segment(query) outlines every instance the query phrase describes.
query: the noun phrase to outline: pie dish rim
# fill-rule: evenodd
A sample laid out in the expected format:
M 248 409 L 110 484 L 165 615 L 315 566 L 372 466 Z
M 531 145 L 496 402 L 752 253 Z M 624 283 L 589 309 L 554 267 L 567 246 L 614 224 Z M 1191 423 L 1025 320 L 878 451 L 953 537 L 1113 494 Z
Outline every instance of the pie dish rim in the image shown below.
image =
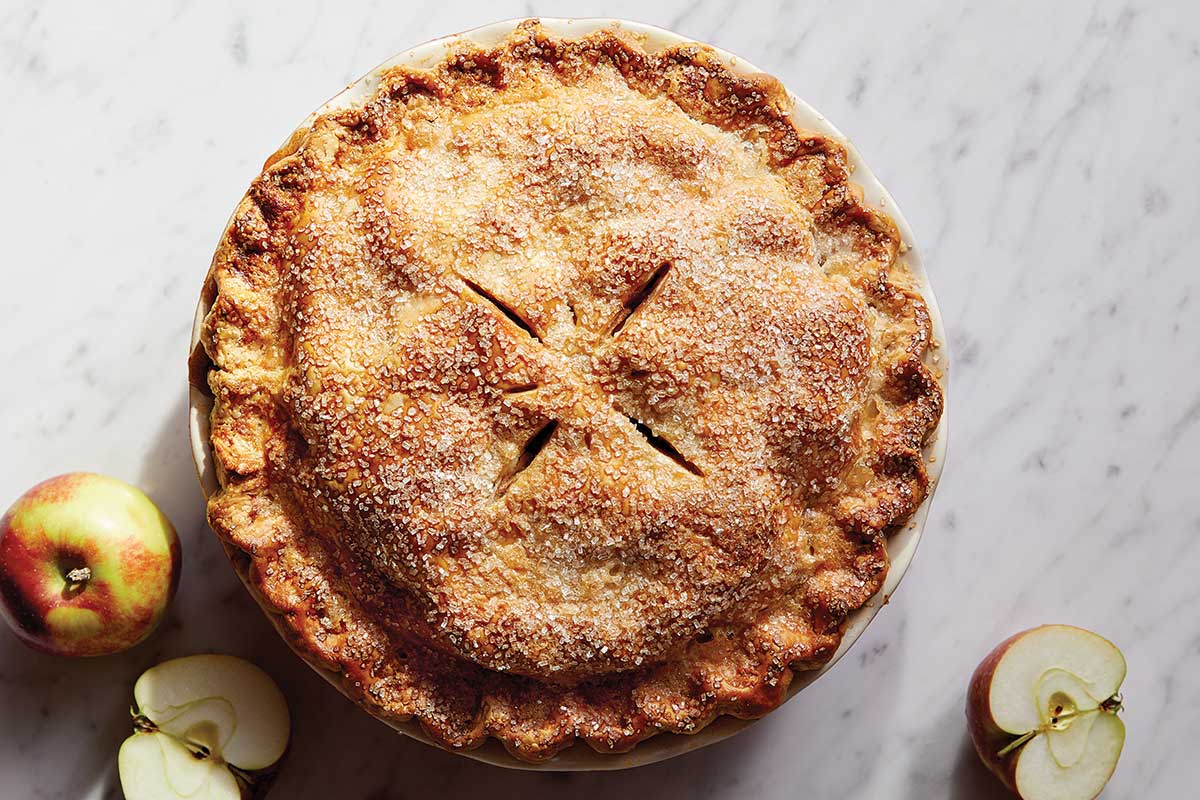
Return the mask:
M 848 616 L 837 651 L 818 669 L 796 672 L 784 703 L 822 675 L 850 649 L 899 584 L 915 553 L 945 461 L 948 421 L 945 396 L 948 384 L 949 354 L 943 322 L 911 230 L 899 208 L 847 138 L 814 109 L 788 89 L 793 106 L 789 115 L 800 127 L 829 136 L 845 146 L 854 184 L 862 187 L 865 203 L 880 208 L 894 221 L 904 244 L 904 260 L 928 309 L 933 334 L 930 355 L 944 397 L 941 418 L 923 449 L 930 484 L 925 498 L 901 528 L 886 539 L 890 567 L 881 590 Z M 614 18 L 573 19 L 540 17 L 511 19 L 438 38 L 399 53 L 366 73 L 310 114 L 295 130 L 304 131 L 321 113 L 348 106 L 374 92 L 381 73 L 394 66 L 429 67 L 440 61 L 452 46 L 465 40 L 487 46 L 498 44 L 527 19 L 537 19 L 545 30 L 555 35 L 577 37 L 603 29 L 615 28 L 641 35 L 648 51 L 696 41 L 691 38 L 652 25 Z M 639 743 L 632 751 L 619 754 L 599 753 L 579 743 L 540 763 L 523 762 L 509 753 L 493 738 L 477 749 L 453 751 L 485 763 L 522 770 L 581 771 L 623 769 L 653 763 L 716 743 L 743 730 L 757 720 L 722 716 L 694 734 L 661 733 Z M 194 385 L 189 385 L 189 429 L 193 462 L 206 500 L 219 488 L 209 433 L 210 397 Z M 266 614 L 286 642 L 314 670 L 345 695 L 340 675 L 316 664 L 294 647 L 276 616 Z M 706 45 L 719 60 L 735 72 L 748 74 L 762 72 L 744 59 L 711 45 Z M 415 719 L 405 722 L 381 720 L 402 734 L 439 748 Z M 200 342 L 202 324 L 211 306 L 202 295 L 196 309 L 189 353 L 194 353 Z M 241 581 L 253 592 L 246 569 L 236 560 L 232 560 Z

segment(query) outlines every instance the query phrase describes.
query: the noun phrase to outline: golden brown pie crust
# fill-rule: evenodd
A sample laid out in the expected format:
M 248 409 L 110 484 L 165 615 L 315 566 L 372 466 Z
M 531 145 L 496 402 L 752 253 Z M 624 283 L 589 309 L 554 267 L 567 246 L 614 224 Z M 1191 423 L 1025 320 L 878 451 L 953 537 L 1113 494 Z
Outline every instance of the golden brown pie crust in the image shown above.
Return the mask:
M 211 362 L 212 438 L 222 488 L 209 501 L 209 521 L 244 568 L 261 602 L 309 659 L 341 675 L 346 691 L 385 720 L 417 719 L 434 739 L 452 748 L 472 748 L 493 735 L 520 759 L 541 761 L 580 738 L 599 751 L 624 751 L 659 731 L 694 733 L 718 715 L 759 716 L 781 703 L 794 670 L 818 666 L 834 654 L 847 616 L 879 590 L 888 566 L 883 535 L 906 520 L 928 491 L 921 446 L 941 414 L 941 389 L 923 360 L 930 345 L 929 313 L 898 253 L 900 237 L 889 217 L 863 206 L 840 143 L 793 126 L 787 93 L 771 77 L 736 75 L 700 44 L 647 53 L 635 37 L 613 30 L 564 41 L 527 22 L 497 49 L 462 45 L 431 71 L 392 67 L 363 106 L 319 115 L 271 158 L 240 204 L 214 258 L 203 344 Z

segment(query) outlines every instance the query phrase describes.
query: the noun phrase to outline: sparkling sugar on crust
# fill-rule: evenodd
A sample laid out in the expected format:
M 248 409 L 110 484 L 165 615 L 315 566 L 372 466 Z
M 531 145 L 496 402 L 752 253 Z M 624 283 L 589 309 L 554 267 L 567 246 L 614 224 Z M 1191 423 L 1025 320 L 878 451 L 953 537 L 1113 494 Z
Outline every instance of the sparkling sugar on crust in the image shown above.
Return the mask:
M 523 759 L 546 758 L 578 736 L 600 749 L 625 749 L 659 729 L 694 731 L 719 713 L 762 714 L 781 701 L 793 668 L 818 665 L 835 650 L 845 617 L 881 586 L 887 562 L 880 536 L 915 510 L 927 488 L 920 447 L 940 414 L 940 389 L 922 360 L 929 343 L 928 316 L 901 262 L 894 224 L 859 203 L 839 144 L 795 129 L 786 118 L 786 96 L 771 79 L 735 76 L 697 45 L 651 55 L 613 31 L 565 42 L 528 23 L 496 50 L 459 49 L 431 72 L 392 69 L 363 108 L 321 116 L 274 157 L 246 196 L 213 264 L 217 297 L 206 325 L 215 447 L 224 485 L 209 506 L 214 529 L 249 558 L 246 573 L 309 657 L 344 674 L 347 689 L 381 717 L 417 717 L 444 744 L 469 747 L 494 734 Z

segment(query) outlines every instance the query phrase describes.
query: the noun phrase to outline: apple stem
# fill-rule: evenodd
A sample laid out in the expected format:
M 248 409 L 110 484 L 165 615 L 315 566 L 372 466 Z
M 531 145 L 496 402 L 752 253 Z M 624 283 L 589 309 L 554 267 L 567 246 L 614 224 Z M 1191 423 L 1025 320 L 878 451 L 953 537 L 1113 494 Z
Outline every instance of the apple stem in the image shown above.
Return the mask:
M 225 766 L 237 777 L 243 781 L 247 786 L 251 786 L 255 783 L 254 776 L 248 772 L 232 764 L 225 762 Z
M 136 731 L 148 733 L 157 731 L 158 727 L 154 722 L 144 715 L 137 713 L 131 709 L 133 718 L 133 724 Z
M 1052 723 L 1046 723 L 1018 737 L 1009 743 L 997 753 L 997 757 L 1002 758 L 1022 746 L 1034 737 L 1050 730 L 1058 723 L 1088 714 L 1099 712 L 1116 713 L 1123 710 L 1123 698 L 1118 694 L 1106 700 L 1095 708 L 1082 711 L 1071 711 L 1053 716 Z
M 66 574 L 65 578 L 73 589 L 87 583 L 92 577 L 92 572 L 90 568 L 86 566 L 70 569 Z
M 999 751 L 997 755 L 1000 759 L 1022 746 L 1038 734 L 1042 732 L 1040 728 L 1028 732 L 1015 739 Z

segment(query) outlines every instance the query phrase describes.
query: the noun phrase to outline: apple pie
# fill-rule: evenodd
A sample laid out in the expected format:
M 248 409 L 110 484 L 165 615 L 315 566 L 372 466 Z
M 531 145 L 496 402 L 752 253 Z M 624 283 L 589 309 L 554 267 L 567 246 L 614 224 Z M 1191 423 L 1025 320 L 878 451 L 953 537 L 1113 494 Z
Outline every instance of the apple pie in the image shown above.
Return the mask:
M 648 52 L 636 37 L 613 29 L 565 40 L 528 21 L 495 48 L 460 43 L 430 70 L 390 67 L 360 104 L 318 114 L 270 159 L 241 202 L 214 257 L 202 338 L 212 396 L 211 436 L 221 487 L 209 502 L 208 518 L 262 604 L 306 659 L 340 676 L 344 690 L 380 719 L 417 721 L 446 748 L 471 748 L 494 736 L 521 760 L 543 760 L 580 739 L 601 752 L 622 752 L 660 731 L 695 733 L 719 715 L 760 716 L 781 703 L 795 671 L 819 667 L 836 651 L 847 616 L 879 590 L 888 567 L 885 537 L 911 515 L 929 490 L 921 447 L 942 413 L 939 379 L 927 363 L 932 327 L 892 219 L 864 205 L 839 141 L 795 127 L 786 91 L 770 76 L 737 74 L 702 44 Z

